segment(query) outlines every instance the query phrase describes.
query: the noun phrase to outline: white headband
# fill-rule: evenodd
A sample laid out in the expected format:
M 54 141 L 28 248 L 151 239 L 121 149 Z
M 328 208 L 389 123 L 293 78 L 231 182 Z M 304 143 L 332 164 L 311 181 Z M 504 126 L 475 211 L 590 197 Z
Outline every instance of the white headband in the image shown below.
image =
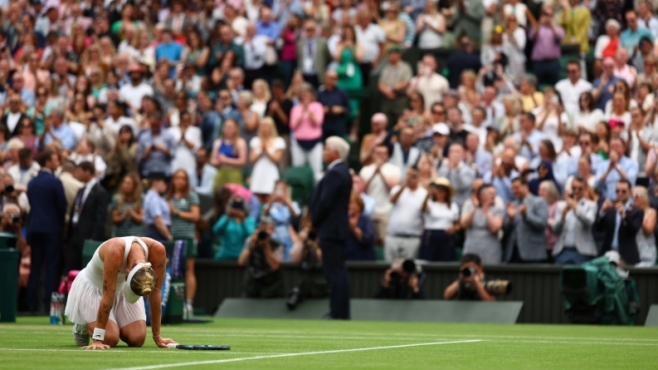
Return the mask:
M 136 273 L 144 267 L 152 267 L 151 263 L 137 263 L 131 271 L 127 278 L 126 283 L 124 287 L 124 295 L 126 299 L 129 303 L 134 303 L 138 301 L 141 296 L 133 292 L 130 286 L 133 278 Z

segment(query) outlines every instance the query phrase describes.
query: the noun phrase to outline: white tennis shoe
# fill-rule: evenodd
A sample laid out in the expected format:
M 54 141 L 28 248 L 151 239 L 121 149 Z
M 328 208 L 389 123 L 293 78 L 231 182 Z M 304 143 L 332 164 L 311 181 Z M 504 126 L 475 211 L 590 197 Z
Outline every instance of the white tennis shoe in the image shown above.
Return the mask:
M 74 324 L 72 331 L 73 337 L 76 344 L 81 347 L 89 345 L 90 336 L 89 335 L 87 325 L 83 324 Z

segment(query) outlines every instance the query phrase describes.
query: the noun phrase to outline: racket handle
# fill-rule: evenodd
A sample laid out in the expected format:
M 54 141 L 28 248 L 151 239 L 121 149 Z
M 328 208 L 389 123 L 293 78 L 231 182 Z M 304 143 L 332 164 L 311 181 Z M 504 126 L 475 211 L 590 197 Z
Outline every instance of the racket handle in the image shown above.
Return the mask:
M 169 348 L 177 348 L 178 344 L 179 343 L 170 343 L 166 346 Z

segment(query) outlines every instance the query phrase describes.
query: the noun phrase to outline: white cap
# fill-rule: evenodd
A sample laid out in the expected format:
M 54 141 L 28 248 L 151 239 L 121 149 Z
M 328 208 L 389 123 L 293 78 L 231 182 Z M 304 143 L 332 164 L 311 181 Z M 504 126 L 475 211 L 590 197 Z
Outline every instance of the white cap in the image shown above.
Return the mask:
M 607 252 L 603 255 L 606 257 L 610 260 L 611 263 L 615 263 L 616 265 L 620 265 L 620 256 L 618 252 L 619 251 L 616 251 L 612 250 Z
M 438 123 L 433 125 L 432 129 L 433 133 L 434 133 L 446 136 L 450 135 L 450 129 L 448 125 L 444 123 Z

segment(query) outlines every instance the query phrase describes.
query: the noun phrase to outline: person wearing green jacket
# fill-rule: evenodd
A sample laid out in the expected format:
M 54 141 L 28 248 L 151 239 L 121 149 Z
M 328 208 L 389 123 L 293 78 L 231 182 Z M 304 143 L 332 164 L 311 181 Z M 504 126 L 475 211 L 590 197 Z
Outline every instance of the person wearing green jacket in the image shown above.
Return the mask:
M 227 213 L 222 216 L 213 227 L 213 233 L 219 240 L 220 247 L 218 252 L 215 254 L 214 259 L 219 260 L 227 260 L 236 261 L 242 252 L 245 240 L 254 233 L 256 225 L 255 219 L 249 215 L 248 206 L 244 198 L 238 196 L 234 196 L 229 200 Z

